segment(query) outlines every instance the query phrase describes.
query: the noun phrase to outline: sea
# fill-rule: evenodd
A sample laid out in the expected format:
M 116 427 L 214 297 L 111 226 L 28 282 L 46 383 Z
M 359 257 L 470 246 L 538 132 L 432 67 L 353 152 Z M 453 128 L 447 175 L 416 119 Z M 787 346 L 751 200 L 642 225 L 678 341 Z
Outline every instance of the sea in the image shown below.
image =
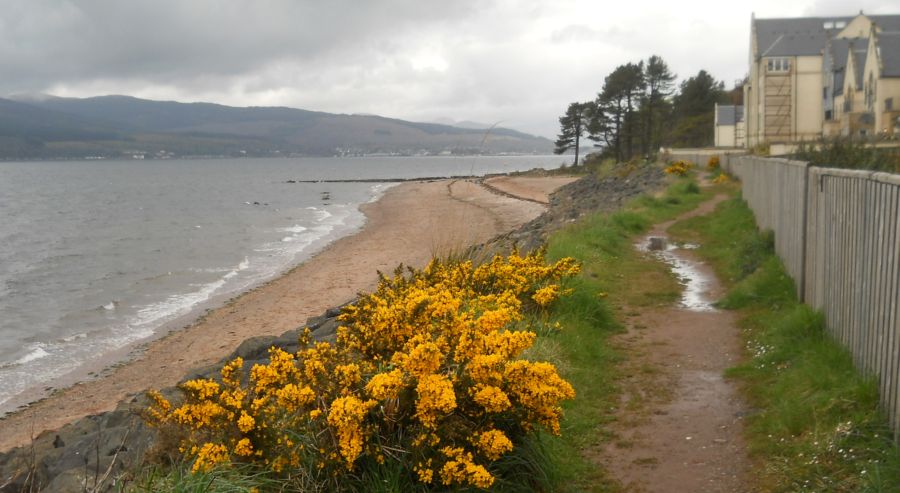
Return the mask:
M 319 180 L 378 180 L 501 173 L 538 168 L 557 168 L 563 163 L 560 156 L 483 156 L 475 157 L 392 157 L 148 160 L 99 160 L 52 162 L 0 162 L 0 415 L 12 412 L 14 406 L 37 398 L 88 364 L 104 360 L 170 330 L 172 322 L 278 276 L 337 239 L 359 230 L 366 220 L 358 207 L 374 200 L 396 183 L 371 181 L 329 183 Z

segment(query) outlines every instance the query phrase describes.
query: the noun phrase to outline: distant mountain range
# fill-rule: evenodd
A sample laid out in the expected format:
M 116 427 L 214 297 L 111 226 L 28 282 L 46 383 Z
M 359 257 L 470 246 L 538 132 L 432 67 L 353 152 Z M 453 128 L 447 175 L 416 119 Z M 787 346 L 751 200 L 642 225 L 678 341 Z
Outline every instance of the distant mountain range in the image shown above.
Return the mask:
M 209 103 L 184 103 L 148 100 L 125 96 L 104 96 L 81 99 L 34 95 L 0 99 L 0 159 L 99 158 L 159 158 L 195 156 L 379 155 L 539 153 L 552 153 L 553 143 L 548 139 L 504 128 L 469 128 L 460 126 L 432 123 L 419 123 L 370 115 L 335 114 L 282 107 L 233 107 Z

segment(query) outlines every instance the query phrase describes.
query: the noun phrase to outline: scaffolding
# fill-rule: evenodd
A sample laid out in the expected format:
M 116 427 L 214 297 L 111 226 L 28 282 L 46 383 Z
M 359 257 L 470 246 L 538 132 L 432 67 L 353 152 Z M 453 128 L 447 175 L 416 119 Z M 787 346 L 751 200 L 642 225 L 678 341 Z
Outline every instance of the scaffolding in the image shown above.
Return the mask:
M 792 141 L 792 78 L 790 72 L 774 74 L 770 73 L 765 77 L 764 108 L 765 115 L 764 120 L 764 133 L 766 141 Z

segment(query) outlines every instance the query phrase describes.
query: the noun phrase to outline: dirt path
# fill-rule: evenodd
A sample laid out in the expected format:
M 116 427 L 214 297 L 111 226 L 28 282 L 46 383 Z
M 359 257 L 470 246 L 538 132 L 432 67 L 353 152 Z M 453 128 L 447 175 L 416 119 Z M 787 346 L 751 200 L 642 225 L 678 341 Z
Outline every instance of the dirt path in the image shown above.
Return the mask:
M 670 246 L 665 251 L 645 253 L 677 265 L 675 272 L 691 279 L 678 306 L 646 309 L 627 320 L 628 331 L 612 341 L 626 356 L 623 373 L 621 404 L 614 413 L 616 420 L 610 426 L 613 438 L 596 457 L 629 492 L 695 493 L 700 492 L 748 492 L 749 464 L 742 435 L 742 417 L 746 410 L 735 387 L 723 378 L 724 370 L 738 363 L 741 345 L 733 313 L 713 308 L 710 303 L 722 295 L 722 288 L 711 269 L 696 257 L 688 248 Z M 726 196 L 719 196 L 673 221 L 657 225 L 645 238 L 645 246 L 650 237 L 665 237 L 667 229 L 678 220 L 709 213 Z

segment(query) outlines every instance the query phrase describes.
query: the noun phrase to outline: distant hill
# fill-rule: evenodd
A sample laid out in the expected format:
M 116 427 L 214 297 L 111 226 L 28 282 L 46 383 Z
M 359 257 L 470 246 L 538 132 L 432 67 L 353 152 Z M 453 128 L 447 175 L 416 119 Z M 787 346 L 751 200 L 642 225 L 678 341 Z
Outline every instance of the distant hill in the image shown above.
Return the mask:
M 144 156 L 148 158 L 209 155 L 218 156 L 340 155 L 448 153 L 460 154 L 547 153 L 552 152 L 552 141 L 505 128 L 477 129 L 430 123 L 419 123 L 370 115 L 335 114 L 282 107 L 233 107 L 209 103 L 184 103 L 148 100 L 125 96 L 105 96 L 81 99 L 38 96 L 16 96 L 16 100 L 0 99 L 0 159 Z

